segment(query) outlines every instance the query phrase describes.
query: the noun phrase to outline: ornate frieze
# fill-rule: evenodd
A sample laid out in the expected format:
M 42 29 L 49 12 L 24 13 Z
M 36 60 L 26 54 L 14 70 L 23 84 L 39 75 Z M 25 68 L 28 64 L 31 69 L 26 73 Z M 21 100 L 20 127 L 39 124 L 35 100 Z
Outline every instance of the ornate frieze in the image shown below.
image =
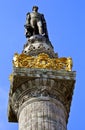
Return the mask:
M 13 64 L 15 67 L 28 68 L 38 68 L 49 69 L 58 70 L 62 70 L 71 71 L 72 69 L 72 58 L 68 57 L 68 58 L 63 57 L 61 58 L 50 58 L 47 54 L 43 53 L 42 53 L 35 57 L 33 56 L 29 56 L 25 54 L 21 53 L 23 54 L 19 54 L 15 53 L 13 60 Z

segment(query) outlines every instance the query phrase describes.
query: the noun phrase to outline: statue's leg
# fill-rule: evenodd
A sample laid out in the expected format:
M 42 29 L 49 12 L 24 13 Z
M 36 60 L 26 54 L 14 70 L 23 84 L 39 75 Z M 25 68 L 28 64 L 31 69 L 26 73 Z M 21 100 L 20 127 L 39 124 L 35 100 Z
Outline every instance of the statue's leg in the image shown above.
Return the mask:
M 40 21 L 38 21 L 37 24 L 40 36 L 41 35 L 43 34 L 42 22 Z
M 30 21 L 31 26 L 33 29 L 34 31 L 35 25 L 35 21 L 36 20 L 32 19 Z
M 38 30 L 37 21 L 36 19 L 32 19 L 30 23 L 31 23 L 31 27 L 33 28 L 33 35 L 38 34 L 39 34 Z

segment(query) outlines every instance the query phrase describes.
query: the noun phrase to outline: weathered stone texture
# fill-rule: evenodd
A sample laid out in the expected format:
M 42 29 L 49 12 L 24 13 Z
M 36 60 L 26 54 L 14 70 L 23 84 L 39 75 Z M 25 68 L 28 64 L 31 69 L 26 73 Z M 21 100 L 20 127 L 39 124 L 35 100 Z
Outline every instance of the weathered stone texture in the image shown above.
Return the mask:
M 66 126 L 68 121 L 69 114 L 73 91 L 74 90 L 75 76 L 75 72 L 70 72 L 61 70 L 61 71 L 52 70 L 46 69 L 38 69 L 18 68 L 14 68 L 13 71 L 9 96 L 9 97 L 8 118 L 10 122 L 19 122 L 19 130 L 67 130 Z
M 40 98 L 33 98 L 23 104 L 19 110 L 19 130 L 58 130 L 56 129 L 61 130 L 66 130 L 66 115 L 65 117 L 66 112 L 64 107 L 60 102 L 49 97 L 45 98 L 46 97 L 42 97 Z

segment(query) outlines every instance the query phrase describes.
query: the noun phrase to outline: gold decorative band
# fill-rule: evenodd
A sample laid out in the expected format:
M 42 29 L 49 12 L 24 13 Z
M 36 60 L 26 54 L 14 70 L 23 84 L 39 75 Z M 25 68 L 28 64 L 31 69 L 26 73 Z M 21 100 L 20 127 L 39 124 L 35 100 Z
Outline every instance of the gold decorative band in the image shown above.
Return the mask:
M 50 58 L 47 54 L 43 53 L 41 53 L 37 56 L 29 56 L 25 54 L 22 53 L 22 54 L 15 53 L 13 59 L 13 65 L 16 67 L 31 68 L 40 68 L 49 69 L 58 70 L 62 70 L 71 71 L 72 69 L 72 58 L 71 57 L 65 58 L 66 57 L 56 58 Z

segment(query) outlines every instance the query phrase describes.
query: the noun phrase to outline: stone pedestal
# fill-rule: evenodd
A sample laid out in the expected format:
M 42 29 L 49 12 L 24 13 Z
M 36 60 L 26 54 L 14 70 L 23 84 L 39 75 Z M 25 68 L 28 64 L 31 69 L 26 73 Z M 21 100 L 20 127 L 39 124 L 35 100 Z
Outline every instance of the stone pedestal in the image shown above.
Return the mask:
M 9 102 L 8 113 L 8 117 L 10 122 L 19 122 L 19 130 L 67 130 L 67 125 L 70 109 L 70 108 L 72 97 L 74 87 L 75 79 L 75 72 L 71 71 L 60 70 L 60 71 L 46 69 L 20 68 L 15 67 L 14 66 L 13 71 L 11 78 L 11 84 L 9 96 Z

